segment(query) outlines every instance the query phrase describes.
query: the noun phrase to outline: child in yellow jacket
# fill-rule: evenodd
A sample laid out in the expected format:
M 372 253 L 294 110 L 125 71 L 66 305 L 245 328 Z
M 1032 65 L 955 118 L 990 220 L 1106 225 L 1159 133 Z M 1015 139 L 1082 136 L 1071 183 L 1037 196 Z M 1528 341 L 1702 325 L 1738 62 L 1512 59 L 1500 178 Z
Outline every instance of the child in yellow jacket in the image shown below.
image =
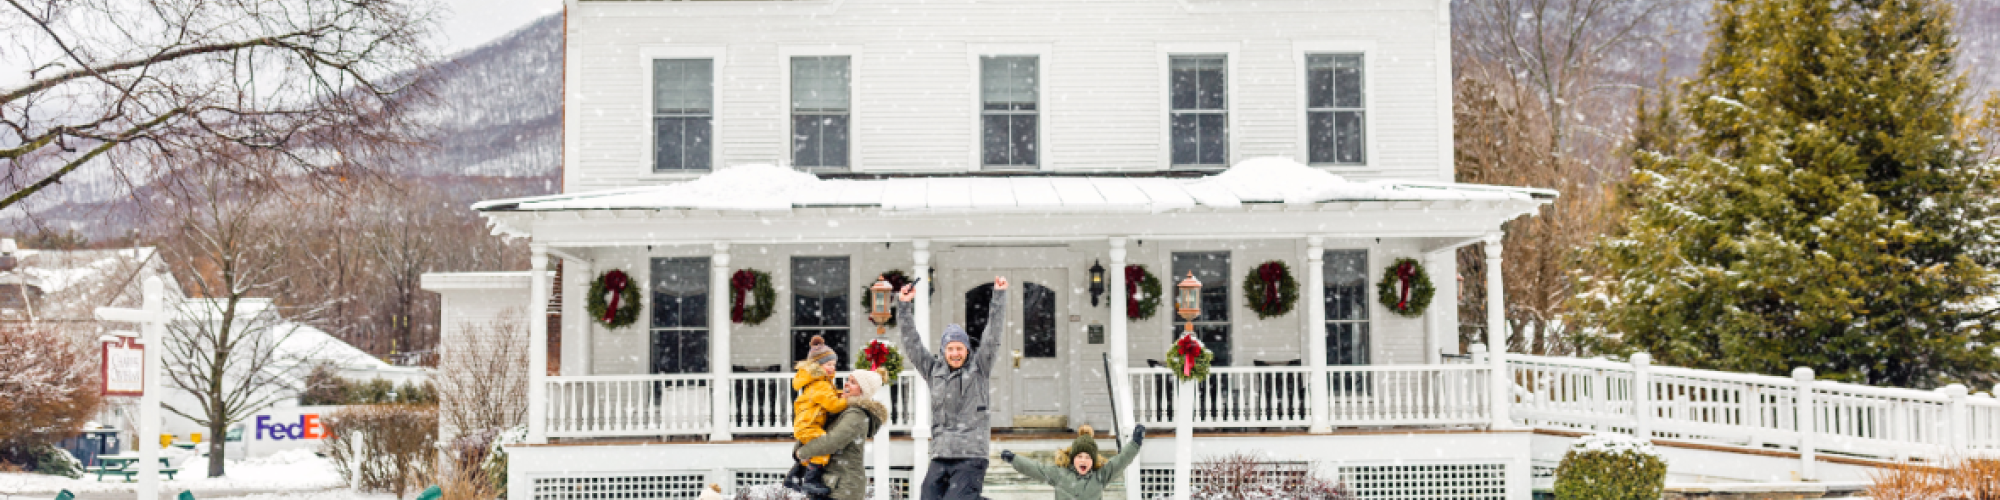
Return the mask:
M 830 416 L 844 412 L 848 402 L 833 386 L 838 357 L 820 336 L 814 336 L 810 341 L 810 348 L 805 360 L 798 362 L 792 386 L 799 393 L 794 403 L 794 437 L 802 445 L 826 435 L 825 425 Z M 821 478 L 830 456 L 805 457 L 799 464 L 804 467 L 800 489 L 810 495 L 823 496 L 832 493 Z

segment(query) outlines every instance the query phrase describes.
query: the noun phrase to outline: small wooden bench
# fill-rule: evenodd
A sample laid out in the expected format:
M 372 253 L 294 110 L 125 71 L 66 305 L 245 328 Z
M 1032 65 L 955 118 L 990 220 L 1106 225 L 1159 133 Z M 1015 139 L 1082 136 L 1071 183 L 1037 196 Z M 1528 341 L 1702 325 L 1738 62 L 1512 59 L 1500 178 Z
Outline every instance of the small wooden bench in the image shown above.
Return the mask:
M 123 468 L 103 466 L 85 467 L 85 473 L 95 473 L 99 482 L 107 475 L 123 476 L 126 482 L 134 482 L 139 470 L 135 468 Z M 165 475 L 171 481 L 178 472 L 178 468 L 161 468 L 159 472 Z

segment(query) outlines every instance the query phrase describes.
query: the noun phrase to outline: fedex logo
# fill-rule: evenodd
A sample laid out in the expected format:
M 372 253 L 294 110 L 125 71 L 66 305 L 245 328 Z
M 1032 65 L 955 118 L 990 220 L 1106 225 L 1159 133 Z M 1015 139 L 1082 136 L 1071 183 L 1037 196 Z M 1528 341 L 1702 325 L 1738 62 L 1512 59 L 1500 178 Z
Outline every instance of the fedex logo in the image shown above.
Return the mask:
M 255 439 L 286 440 L 315 440 L 329 437 L 321 423 L 319 414 L 301 414 L 297 423 L 273 422 L 270 415 L 259 415 L 256 420 Z

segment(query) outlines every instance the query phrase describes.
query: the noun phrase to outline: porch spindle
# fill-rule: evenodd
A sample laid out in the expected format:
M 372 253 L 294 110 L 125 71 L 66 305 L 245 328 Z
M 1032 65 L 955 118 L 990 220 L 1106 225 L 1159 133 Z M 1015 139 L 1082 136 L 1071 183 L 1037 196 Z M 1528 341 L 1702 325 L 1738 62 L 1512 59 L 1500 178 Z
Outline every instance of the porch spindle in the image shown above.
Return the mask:
M 729 288 L 729 242 L 715 242 L 713 249 L 709 305 L 710 331 L 710 375 L 709 386 L 712 391 L 710 413 L 711 441 L 732 441 L 730 414 L 730 386 L 727 382 L 731 372 L 730 328 L 731 324 L 730 301 L 722 299 Z
M 1308 407 L 1310 412 L 1310 425 L 1308 431 L 1312 433 L 1330 433 L 1328 380 L 1329 376 L 1325 348 L 1328 336 L 1325 315 L 1324 237 L 1314 236 L 1306 238 L 1307 245 L 1305 267 L 1304 329 L 1306 342 Z
M 1122 298 L 1127 288 L 1125 270 L 1127 263 L 1126 237 L 1114 237 L 1109 239 L 1109 256 L 1111 263 L 1108 286 L 1111 292 L 1108 340 L 1112 373 L 1105 374 L 1113 381 L 1117 425 L 1123 427 L 1113 430 L 1118 439 L 1129 440 L 1129 431 L 1137 422 L 1134 417 L 1134 403 L 1132 381 L 1129 374 L 1128 317 L 1127 302 Z M 1123 470 L 1127 500 L 1141 500 L 1139 465 L 1135 464 Z
M 530 246 L 531 256 L 529 307 L 529 342 L 528 435 L 528 443 L 542 444 L 547 442 L 546 416 L 549 402 L 546 384 L 547 352 L 547 327 L 546 314 L 549 290 L 549 280 L 546 272 L 548 257 L 546 244 L 535 243 Z
M 1497 429 L 1511 426 L 1509 411 L 1511 375 L 1505 359 L 1507 354 L 1504 285 L 1502 274 L 1502 236 L 1496 232 L 1484 240 L 1487 286 L 1487 344 L 1492 371 L 1491 427 Z

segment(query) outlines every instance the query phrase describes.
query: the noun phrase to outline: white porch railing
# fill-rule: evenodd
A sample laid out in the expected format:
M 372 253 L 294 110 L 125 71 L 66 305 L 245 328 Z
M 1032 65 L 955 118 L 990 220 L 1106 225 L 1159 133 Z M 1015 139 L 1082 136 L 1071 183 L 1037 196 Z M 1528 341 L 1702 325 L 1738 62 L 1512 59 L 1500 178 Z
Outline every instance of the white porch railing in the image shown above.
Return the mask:
M 674 375 L 560 376 L 546 378 L 548 385 L 547 429 L 549 437 L 590 437 L 708 435 L 713 429 L 711 376 L 707 374 Z M 792 427 L 792 403 L 796 394 L 791 387 L 792 373 L 730 374 L 729 429 L 734 434 L 790 434 Z M 908 431 L 912 416 L 914 373 L 905 373 L 897 384 L 883 389 L 890 392 L 890 431 Z
M 1490 367 L 1467 365 L 1379 365 L 1316 368 L 1298 367 L 1215 367 L 1208 378 L 1195 385 L 1194 427 L 1199 428 L 1308 427 L 1314 420 L 1309 378 L 1323 373 L 1328 394 L 1326 407 L 1317 409 L 1330 426 L 1475 425 L 1490 423 Z M 1133 368 L 1134 412 L 1139 423 L 1151 426 L 1173 426 L 1176 378 L 1164 368 Z
M 1827 381 L 1625 363 L 1594 359 L 1559 358 L 1509 354 L 1507 360 L 1514 386 L 1512 417 L 1533 426 L 1627 433 L 1656 438 L 1724 442 L 1756 447 L 1773 444 L 1789 448 L 1888 458 L 1947 455 L 2000 450 L 2000 402 L 1985 394 L 1968 395 L 1961 385 L 1931 391 L 1873 387 Z

